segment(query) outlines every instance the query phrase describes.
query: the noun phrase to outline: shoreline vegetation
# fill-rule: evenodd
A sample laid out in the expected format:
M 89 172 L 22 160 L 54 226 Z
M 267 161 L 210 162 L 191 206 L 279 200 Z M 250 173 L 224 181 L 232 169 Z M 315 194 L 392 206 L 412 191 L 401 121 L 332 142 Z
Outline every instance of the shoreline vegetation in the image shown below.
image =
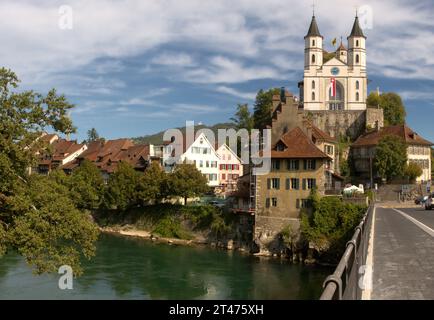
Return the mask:
M 102 232 L 117 234 L 123 236 L 140 238 L 161 243 L 180 245 L 199 245 L 251 253 L 253 219 L 235 215 L 210 205 L 196 206 L 192 205 L 164 204 L 156 204 L 132 209 L 121 212 L 114 210 L 97 210 L 92 212 L 92 217 Z

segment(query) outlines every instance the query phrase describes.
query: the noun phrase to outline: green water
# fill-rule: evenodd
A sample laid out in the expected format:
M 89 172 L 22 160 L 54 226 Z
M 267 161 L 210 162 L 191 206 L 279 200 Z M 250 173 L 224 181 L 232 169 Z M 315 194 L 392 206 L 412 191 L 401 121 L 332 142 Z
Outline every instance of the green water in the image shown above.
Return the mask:
M 140 239 L 127 238 L 110 235 L 102 235 L 97 246 L 97 254 L 91 261 L 84 264 L 85 274 L 74 281 L 72 290 L 59 290 L 58 285 L 59 274 L 35 276 L 20 256 L 10 253 L 0 259 L 0 299 L 315 299 L 320 296 L 322 282 L 331 269 L 293 265 L 288 263 L 271 259 L 263 259 L 231 252 L 217 250 L 204 247 L 185 247 L 154 243 Z

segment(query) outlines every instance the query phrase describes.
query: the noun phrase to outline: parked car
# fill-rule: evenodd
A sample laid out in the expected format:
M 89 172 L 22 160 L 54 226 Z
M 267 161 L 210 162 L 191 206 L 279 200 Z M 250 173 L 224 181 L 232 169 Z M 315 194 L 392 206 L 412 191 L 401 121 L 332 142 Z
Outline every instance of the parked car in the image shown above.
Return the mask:
M 219 208 L 223 208 L 225 205 L 224 203 L 216 201 L 211 201 L 207 202 L 211 205 L 212 205 Z
M 420 196 L 415 199 L 415 203 L 416 205 L 425 204 L 425 203 L 428 198 L 428 196 Z
M 434 195 L 434 194 L 431 194 L 427 199 L 425 202 L 425 209 L 428 210 L 432 210 L 434 207 L 433 199 Z

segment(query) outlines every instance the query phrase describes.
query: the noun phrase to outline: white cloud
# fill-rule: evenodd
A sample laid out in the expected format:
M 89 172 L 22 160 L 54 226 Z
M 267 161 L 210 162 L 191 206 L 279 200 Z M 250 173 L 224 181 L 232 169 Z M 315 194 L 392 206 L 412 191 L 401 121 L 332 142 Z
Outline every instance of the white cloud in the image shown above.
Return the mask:
M 197 83 L 235 83 L 261 79 L 268 79 L 272 78 L 277 79 L 281 79 L 283 75 L 279 73 L 277 69 L 264 66 L 257 66 L 253 65 L 249 66 L 244 64 L 240 61 L 221 56 L 216 56 L 211 58 L 208 65 L 193 69 L 194 70 L 188 70 L 183 73 L 186 81 Z
M 151 62 L 170 67 L 195 67 L 176 79 L 202 83 L 235 83 L 266 78 L 287 79 L 283 71 L 302 71 L 303 63 L 304 36 L 310 21 L 310 3 L 305 1 L 271 0 L 225 0 L 215 1 L 185 0 L 181 1 L 137 0 L 122 1 L 100 0 L 66 0 L 61 3 L 72 6 L 74 22 L 72 31 L 58 29 L 59 4 L 53 0 L 30 1 L 9 1 L 0 2 L 0 10 L 2 47 L 7 49 L 0 51 L 0 60 L 2 64 L 15 70 L 25 83 L 60 87 L 69 81 L 65 76 L 58 82 L 53 81 L 53 75 L 79 71 L 91 65 L 96 75 L 111 72 L 121 72 L 125 67 L 119 60 L 155 50 L 156 56 Z M 434 78 L 434 37 L 432 33 L 434 22 L 431 18 L 432 7 L 427 7 L 430 1 L 402 1 L 390 0 L 380 1 L 366 0 L 364 4 L 372 6 L 374 15 L 374 28 L 367 31 L 368 62 L 371 67 L 367 72 L 392 77 L 425 79 Z M 345 38 L 350 32 L 354 17 L 354 8 L 359 2 L 355 0 L 337 0 L 318 3 L 316 13 L 320 29 L 325 38 L 326 49 L 330 48 L 330 39 L 341 36 Z M 197 67 L 192 56 L 200 55 L 215 56 L 207 63 Z M 159 47 L 166 44 L 181 48 L 182 54 L 168 51 L 158 54 Z M 85 91 L 91 94 L 110 94 L 114 88 L 99 87 Z M 392 66 L 406 66 L 402 71 Z M 105 57 L 117 62 L 104 62 Z M 172 76 L 170 69 L 166 76 Z M 301 58 L 294 59 L 294 54 Z
M 218 92 L 227 94 L 244 99 L 250 100 L 254 100 L 256 96 L 256 93 L 252 92 L 253 93 L 246 92 L 242 92 L 233 88 L 228 87 L 224 86 L 220 86 L 216 88 L 217 93 Z
M 154 64 L 168 66 L 174 66 L 183 67 L 194 66 L 195 64 L 192 57 L 190 55 L 182 53 L 164 53 L 154 58 L 150 61 Z

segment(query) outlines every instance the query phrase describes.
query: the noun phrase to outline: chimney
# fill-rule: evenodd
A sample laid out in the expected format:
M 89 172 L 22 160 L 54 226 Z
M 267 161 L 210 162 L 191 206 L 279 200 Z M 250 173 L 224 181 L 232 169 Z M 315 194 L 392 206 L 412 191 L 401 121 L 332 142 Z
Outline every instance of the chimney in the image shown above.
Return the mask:
M 378 133 L 380 130 L 379 121 L 377 121 L 379 120 L 375 121 L 375 129 Z
M 282 103 L 286 103 L 286 100 L 285 87 L 281 87 L 280 94 L 280 100 Z

